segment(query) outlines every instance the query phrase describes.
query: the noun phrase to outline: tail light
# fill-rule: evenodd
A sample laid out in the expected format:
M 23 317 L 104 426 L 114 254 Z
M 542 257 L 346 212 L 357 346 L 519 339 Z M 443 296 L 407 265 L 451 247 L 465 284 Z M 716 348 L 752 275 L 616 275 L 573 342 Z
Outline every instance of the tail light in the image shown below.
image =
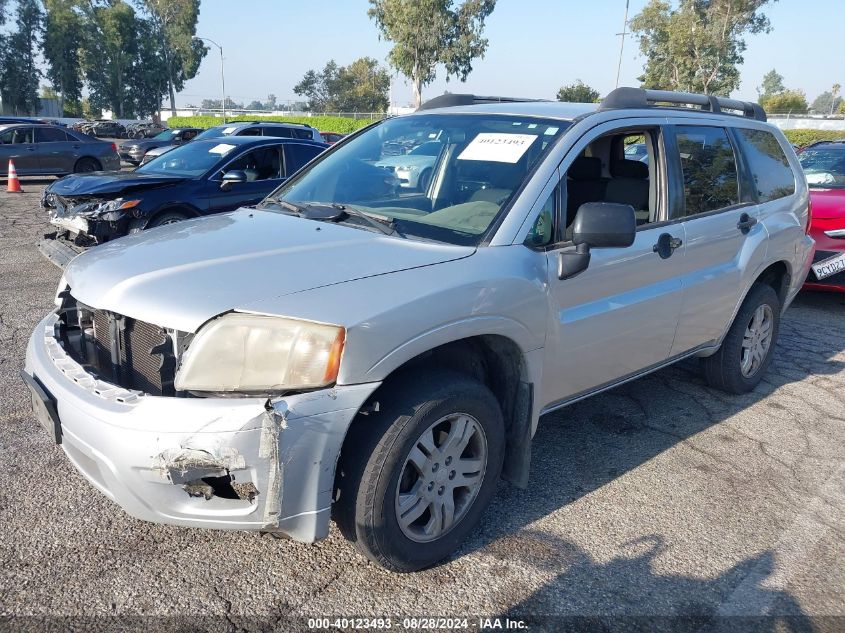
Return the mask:
M 807 222 L 805 228 L 805 234 L 809 234 L 811 228 L 812 216 L 812 200 L 811 196 L 808 200 L 807 215 Z
M 116 143 L 112 143 L 111 145 L 112 151 L 117 152 L 117 147 Z

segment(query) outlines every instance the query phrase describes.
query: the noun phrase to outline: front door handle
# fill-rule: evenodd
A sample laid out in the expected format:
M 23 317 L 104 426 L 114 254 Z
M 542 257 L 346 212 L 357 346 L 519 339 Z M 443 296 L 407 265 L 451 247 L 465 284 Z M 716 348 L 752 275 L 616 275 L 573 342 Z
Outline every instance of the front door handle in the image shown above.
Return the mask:
M 742 213 L 736 227 L 744 234 L 747 234 L 753 226 L 757 224 L 758 220 L 747 213 Z
M 680 238 L 676 238 L 668 233 L 662 233 L 658 238 L 657 242 L 653 247 L 653 252 L 657 253 L 662 259 L 667 259 L 672 256 L 674 250 L 682 246 L 683 242 Z

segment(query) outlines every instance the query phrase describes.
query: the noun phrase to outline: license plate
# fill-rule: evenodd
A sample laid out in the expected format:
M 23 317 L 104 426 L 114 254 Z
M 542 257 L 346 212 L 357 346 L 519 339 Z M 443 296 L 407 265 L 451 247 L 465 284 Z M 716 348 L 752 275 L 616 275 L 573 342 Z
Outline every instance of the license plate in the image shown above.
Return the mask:
M 812 269 L 818 281 L 844 271 L 845 271 L 845 251 L 843 253 L 816 263 L 812 265 Z
M 30 391 L 33 413 L 36 418 L 49 434 L 54 443 L 61 444 L 61 425 L 57 411 L 56 403 L 36 378 L 22 371 L 21 376 Z

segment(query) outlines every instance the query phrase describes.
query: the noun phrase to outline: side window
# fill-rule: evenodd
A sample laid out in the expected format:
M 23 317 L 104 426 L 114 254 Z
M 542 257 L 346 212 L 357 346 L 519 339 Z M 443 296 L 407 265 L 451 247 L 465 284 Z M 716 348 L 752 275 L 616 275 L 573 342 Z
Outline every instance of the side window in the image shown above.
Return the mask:
M 547 246 L 553 242 L 555 233 L 554 228 L 554 220 L 557 214 L 557 202 L 559 195 L 559 188 L 556 188 L 547 199 L 526 238 L 525 243 L 528 247 L 539 248 Z
M 286 127 L 278 126 L 270 126 L 262 128 L 260 133 L 266 136 L 274 137 L 279 138 L 292 138 L 291 129 Z
M 196 136 L 198 132 L 195 130 L 187 130 L 182 133 L 182 139 L 183 141 L 187 141 L 191 140 Z
M 14 128 L 3 133 L 2 137 L 2 144 L 24 144 L 33 142 L 33 128 Z
M 284 145 L 285 159 L 285 168 L 286 176 L 290 176 L 323 151 L 323 147 L 318 147 L 294 143 Z
M 52 142 L 67 142 L 67 136 L 64 131 L 56 128 L 48 127 L 35 128 L 35 143 Z
M 311 130 L 303 128 L 301 129 L 293 128 L 291 130 L 292 138 L 295 138 L 309 140 L 313 138 L 313 134 Z
M 221 173 L 240 170 L 246 174 L 248 182 L 281 178 L 281 157 L 278 147 L 256 148 L 246 153 L 228 165 Z
M 758 201 L 762 203 L 791 195 L 795 192 L 795 179 L 792 169 L 780 144 L 773 134 L 764 130 L 746 129 L 735 129 L 741 150 L 747 161 L 756 187 Z
M 730 207 L 739 203 L 739 181 L 735 154 L 725 129 L 721 128 L 701 126 L 677 126 L 676 135 L 683 175 L 685 207 L 684 217 Z
M 594 139 L 569 166 L 566 177 L 565 223 L 566 227 L 565 239 L 569 239 L 570 228 L 580 207 L 589 202 L 602 202 L 630 205 L 634 209 L 638 226 L 658 221 L 658 184 L 657 160 L 659 128 L 646 128 L 609 133 Z
M 261 128 L 246 128 L 236 134 L 242 136 L 261 136 L 262 134 Z
M 15 130 L 8 130 L 0 134 L 0 144 L 7 145 L 12 144 Z

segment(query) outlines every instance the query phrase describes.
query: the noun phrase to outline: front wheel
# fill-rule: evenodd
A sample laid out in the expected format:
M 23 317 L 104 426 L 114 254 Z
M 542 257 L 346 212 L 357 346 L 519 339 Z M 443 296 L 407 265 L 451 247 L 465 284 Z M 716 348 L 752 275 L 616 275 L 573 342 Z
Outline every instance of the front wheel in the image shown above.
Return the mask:
M 737 394 L 747 393 L 755 388 L 761 380 L 772 359 L 773 352 L 778 338 L 781 309 L 780 299 L 772 287 L 765 284 L 756 284 L 752 286 L 718 352 L 711 356 L 703 359 L 703 366 L 706 379 L 711 386 L 730 393 Z
M 475 527 L 493 495 L 501 471 L 504 451 L 504 425 L 498 401 L 486 386 L 464 375 L 450 372 L 439 372 L 385 384 L 378 412 L 370 413 L 358 420 L 347 438 L 339 467 L 339 497 L 334 507 L 335 518 L 342 532 L 370 559 L 392 571 L 409 572 L 428 567 L 451 554 Z

